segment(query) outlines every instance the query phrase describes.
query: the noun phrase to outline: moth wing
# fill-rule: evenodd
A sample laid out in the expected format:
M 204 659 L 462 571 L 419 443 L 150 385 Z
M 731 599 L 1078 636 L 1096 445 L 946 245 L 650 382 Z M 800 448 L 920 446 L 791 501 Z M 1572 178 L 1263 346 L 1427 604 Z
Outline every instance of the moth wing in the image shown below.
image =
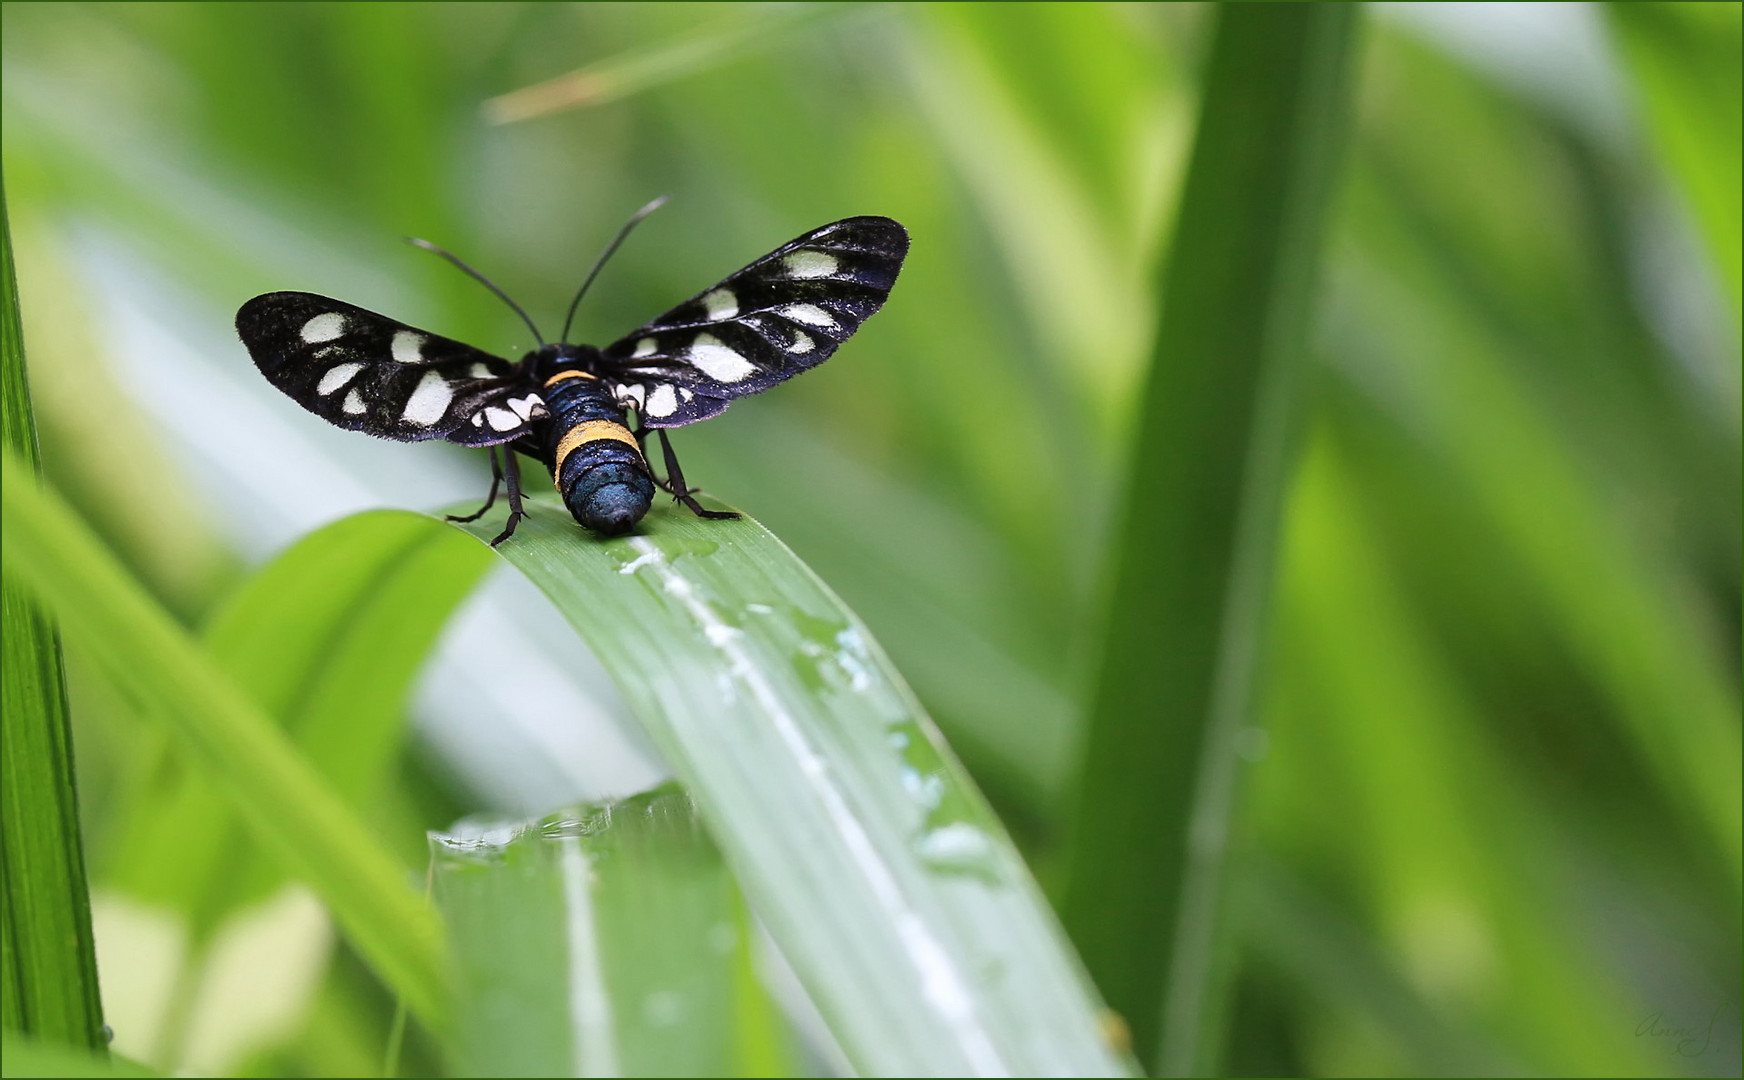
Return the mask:
M 890 218 L 867 216 L 844 219 L 812 230 L 759 259 L 602 350 L 605 362 L 600 372 L 621 400 L 633 401 L 647 426 L 659 428 L 683 426 L 719 414 L 735 398 L 758 393 L 824 361 L 883 305 L 899 273 L 910 243 L 905 228 Z
M 505 443 L 528 433 L 533 421 L 547 414 L 544 402 L 517 365 L 464 344 L 424 331 L 346 303 L 310 293 L 278 292 L 254 297 L 237 313 L 237 331 L 260 371 L 272 384 L 310 412 L 339 427 L 399 441 L 421 441 L 440 437 L 471 447 Z

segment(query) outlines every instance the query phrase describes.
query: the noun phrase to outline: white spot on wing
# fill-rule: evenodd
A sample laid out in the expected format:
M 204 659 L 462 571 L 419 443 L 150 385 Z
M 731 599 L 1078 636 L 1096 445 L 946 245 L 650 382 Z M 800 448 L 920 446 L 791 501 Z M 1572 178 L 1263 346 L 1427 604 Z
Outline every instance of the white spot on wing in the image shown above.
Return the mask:
M 473 414 L 471 421 L 472 425 L 476 427 L 482 427 L 484 422 L 484 416 L 482 412 Z
M 677 410 L 677 401 L 673 386 L 669 384 L 663 384 L 656 387 L 654 391 L 648 396 L 646 411 L 649 416 L 658 418 L 669 416 Z
M 543 414 L 547 411 L 541 398 L 536 394 L 531 394 L 523 398 L 510 398 L 504 403 L 523 420 L 530 419 L 537 412 Z
M 682 401 L 689 402 L 695 398 L 694 392 L 687 388 L 680 387 L 678 391 Z
M 656 339 L 649 337 L 644 337 L 638 341 L 632 354 L 632 358 L 640 358 L 655 354 L 658 347 Z
M 711 379 L 724 383 L 738 382 L 755 372 L 757 368 L 754 364 L 710 334 L 703 333 L 698 335 L 688 351 L 688 360 Z
M 365 412 L 366 406 L 359 393 L 356 389 L 351 389 L 342 401 L 342 409 L 345 414 L 356 415 Z
M 490 368 L 485 364 L 481 362 L 474 362 L 469 370 L 469 374 L 472 378 L 481 379 L 488 379 L 493 377 Z
M 407 402 L 401 419 L 414 425 L 426 427 L 433 425 L 444 416 L 453 397 L 452 389 L 439 372 L 429 371 L 424 375 Z
M 402 364 L 415 365 L 425 363 L 421 350 L 423 344 L 427 340 L 425 336 L 414 331 L 401 330 L 394 333 L 391 343 L 391 356 L 394 361 Z
M 805 279 L 827 277 L 835 273 L 839 266 L 839 259 L 826 253 L 808 250 L 799 250 L 786 255 L 782 261 L 789 277 Z
M 620 385 L 615 388 L 615 395 L 620 401 L 628 400 L 634 403 L 638 410 L 642 408 L 646 393 L 646 388 L 640 384 L 632 385 Z
M 803 355 L 812 352 L 815 344 L 813 339 L 803 332 L 795 330 L 794 335 L 794 340 L 788 347 L 788 351 L 797 355 Z
M 365 366 L 361 363 L 351 362 L 338 364 L 326 372 L 317 385 L 316 391 L 319 396 L 328 396 L 346 385 Z
M 305 342 L 312 344 L 336 339 L 344 334 L 347 326 L 345 316 L 336 312 L 331 312 L 313 316 L 301 328 L 300 335 Z
M 704 295 L 700 300 L 706 310 L 706 318 L 712 322 L 734 318 L 738 313 L 738 300 L 731 290 L 724 288 L 718 288 Z
M 523 420 L 510 410 L 494 406 L 489 406 L 484 411 L 485 417 L 494 431 L 508 431 L 520 426 Z
M 827 310 L 812 304 L 794 304 L 778 309 L 778 313 L 791 320 L 826 329 L 836 329 L 839 325 L 836 320 Z

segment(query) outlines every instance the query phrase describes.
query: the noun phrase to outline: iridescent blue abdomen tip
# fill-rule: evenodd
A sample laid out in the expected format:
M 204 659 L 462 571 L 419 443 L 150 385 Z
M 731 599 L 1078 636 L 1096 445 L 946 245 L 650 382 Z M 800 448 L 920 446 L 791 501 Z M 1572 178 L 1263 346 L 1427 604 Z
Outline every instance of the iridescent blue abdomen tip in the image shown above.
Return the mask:
M 653 486 L 644 471 L 627 462 L 611 462 L 594 466 L 566 493 L 565 503 L 576 520 L 586 527 L 606 535 L 618 535 L 631 529 L 649 510 L 654 496 Z

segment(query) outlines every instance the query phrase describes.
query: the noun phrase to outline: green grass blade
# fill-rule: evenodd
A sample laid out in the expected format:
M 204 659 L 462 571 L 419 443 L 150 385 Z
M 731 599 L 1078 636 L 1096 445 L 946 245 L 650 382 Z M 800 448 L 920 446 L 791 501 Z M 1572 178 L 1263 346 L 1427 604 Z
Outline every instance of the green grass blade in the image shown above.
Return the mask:
M 1237 738 L 1249 720 L 1295 411 L 1295 381 L 1328 191 L 1342 136 L 1348 55 L 1360 8 L 1341 5 L 1263 6 L 1220 7 L 1193 157 L 1178 213 L 1175 241 L 1161 283 L 1163 313 L 1114 558 L 1102 668 L 1090 719 L 1064 905 L 1064 917 L 1102 991 L 1132 1027 L 1136 1051 L 1168 1076 L 1205 1069 L 1217 1043 L 1216 969 L 1224 863 L 1238 778 Z
M 432 1031 L 442 1032 L 446 1007 L 446 966 L 440 929 L 432 911 L 412 889 L 401 867 L 371 839 L 367 828 L 315 774 L 276 727 L 140 587 L 54 494 L 39 487 L 27 467 L 8 451 L 0 473 L 0 513 L 7 569 L 54 612 L 104 675 L 162 721 L 198 764 L 219 780 L 240 816 L 327 904 L 362 955 Z
M 457 972 L 458 1042 L 472 1075 L 683 1076 L 768 1075 L 780 1062 L 740 1060 L 742 1041 L 771 1042 L 766 1014 L 759 1027 L 757 1002 L 739 1003 L 741 993 L 761 999 L 761 988 L 735 979 L 749 945 L 735 886 L 687 795 L 670 786 L 629 800 L 566 811 L 526 825 L 473 825 L 431 837 L 435 897 L 451 929 Z
M 0 712 L 5 730 L 0 742 L 0 1021 L 5 1027 L 58 1042 L 102 1051 L 105 1045 L 77 802 L 67 702 L 59 639 L 53 624 L 9 576 L 0 583 Z M 9 228 L 0 189 L 0 443 L 33 470 L 38 464 L 37 440 L 29 390 Z
M 696 802 L 747 898 L 812 997 L 855 1069 L 866 1075 L 1110 1075 L 1125 1069 L 1099 1038 L 1098 1005 L 1019 855 L 895 671 L 855 616 L 777 539 L 752 520 L 706 521 L 664 506 L 648 515 L 636 536 L 602 540 L 582 533 L 552 493 L 530 498 L 531 515 L 499 553 L 544 591 L 591 646 Z M 468 526 L 481 539 L 495 534 L 501 518 Z

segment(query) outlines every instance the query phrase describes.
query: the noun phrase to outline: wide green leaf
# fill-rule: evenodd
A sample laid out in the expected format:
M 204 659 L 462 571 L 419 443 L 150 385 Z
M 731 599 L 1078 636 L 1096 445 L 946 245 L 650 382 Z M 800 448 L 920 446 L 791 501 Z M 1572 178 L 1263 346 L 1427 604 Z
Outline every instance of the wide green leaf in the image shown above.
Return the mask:
M 1126 1068 L 1102 1040 L 1098 1004 L 1022 859 L 917 702 L 859 621 L 781 542 L 752 520 L 704 521 L 681 509 L 656 508 L 635 535 L 606 540 L 581 531 L 552 492 L 529 499 L 530 516 L 498 551 L 548 595 L 593 649 L 696 802 L 739 884 L 856 1070 L 868 1075 L 1110 1075 Z M 466 526 L 482 539 L 500 530 L 500 515 Z
M 451 929 L 457 968 L 458 1044 L 469 1073 L 476 1075 L 686 1076 L 781 1074 L 780 1036 L 762 989 L 749 977 L 751 939 L 736 888 L 687 795 L 670 786 L 632 799 L 563 811 L 527 824 L 471 821 L 431 838 L 433 891 Z

